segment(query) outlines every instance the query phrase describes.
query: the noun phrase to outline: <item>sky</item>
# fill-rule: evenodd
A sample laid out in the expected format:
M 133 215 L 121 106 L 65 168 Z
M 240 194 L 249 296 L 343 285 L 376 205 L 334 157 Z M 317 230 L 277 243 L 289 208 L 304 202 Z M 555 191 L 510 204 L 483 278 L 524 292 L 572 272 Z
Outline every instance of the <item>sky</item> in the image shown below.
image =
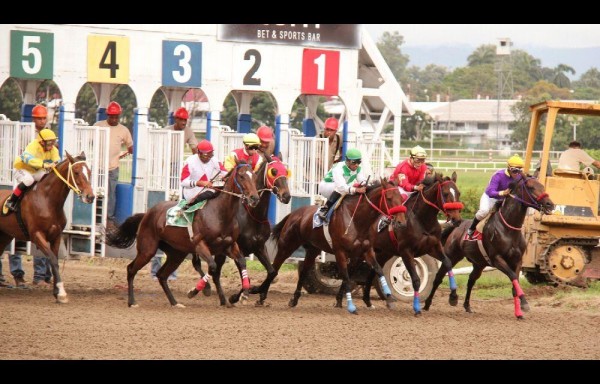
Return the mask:
M 392 32 L 397 30 L 404 38 L 404 46 L 422 46 L 457 45 L 461 44 L 477 47 L 483 44 L 496 44 L 499 38 L 510 38 L 514 48 L 519 49 L 534 46 L 558 48 L 575 48 L 600 47 L 600 24 L 364 24 L 375 42 L 386 31 Z

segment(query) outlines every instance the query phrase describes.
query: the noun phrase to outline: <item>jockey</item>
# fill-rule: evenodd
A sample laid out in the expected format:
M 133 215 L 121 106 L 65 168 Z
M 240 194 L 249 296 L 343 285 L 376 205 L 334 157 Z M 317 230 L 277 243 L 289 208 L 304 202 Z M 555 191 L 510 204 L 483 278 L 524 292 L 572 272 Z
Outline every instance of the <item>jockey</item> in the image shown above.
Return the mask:
M 396 167 L 390 178 L 393 181 L 397 181 L 400 191 L 403 196 L 405 201 L 416 191 L 422 191 L 424 187 L 422 183 L 421 183 L 425 177 L 428 168 L 425 162 L 427 155 L 424 149 L 420 146 L 416 146 L 411 149 L 409 157 L 396 166 Z
M 181 175 L 181 183 L 183 190 L 183 197 L 188 201 L 187 208 L 203 200 L 208 200 L 216 197 L 216 191 L 211 188 L 216 178 L 220 180 L 222 176 L 226 175 L 227 173 L 218 161 L 214 157 L 214 149 L 212 144 L 207 140 L 203 140 L 197 144 L 197 153 L 190 156 L 186 159 Z
M 317 215 L 324 221 L 328 211 L 341 196 L 341 194 L 345 194 L 366 193 L 366 186 L 360 186 L 361 183 L 367 180 L 366 176 L 362 171 L 360 166 L 362 155 L 359 149 L 353 148 L 347 151 L 346 156 L 346 161 L 335 163 L 331 169 L 326 175 L 319 185 L 319 193 L 328 199 L 325 205 L 320 208 Z
M 479 209 L 476 213 L 472 223 L 467 232 L 470 239 L 472 239 L 477 225 L 489 212 L 491 208 L 498 201 L 502 201 L 504 197 L 510 194 L 509 184 L 515 179 L 521 175 L 524 164 L 523 160 L 519 155 L 514 155 L 508 159 L 507 163 L 508 167 L 497 171 L 493 174 L 485 191 L 481 196 Z
M 17 183 L 11 195 L 6 203 L 6 207 L 10 210 L 15 211 L 17 201 L 21 198 L 23 193 L 36 181 L 38 181 L 56 165 L 60 160 L 59 152 L 55 145 L 57 137 L 52 130 L 45 128 L 38 132 L 37 137 L 28 144 L 23 154 L 15 158 L 14 165 L 15 171 L 14 176 Z
M 262 160 L 262 156 L 260 155 L 259 150 L 261 147 L 261 139 L 254 133 L 247 133 L 243 138 L 244 147 L 233 150 L 224 160 L 224 167 L 229 173 L 240 161 L 244 161 L 252 166 L 253 171 L 257 171 Z

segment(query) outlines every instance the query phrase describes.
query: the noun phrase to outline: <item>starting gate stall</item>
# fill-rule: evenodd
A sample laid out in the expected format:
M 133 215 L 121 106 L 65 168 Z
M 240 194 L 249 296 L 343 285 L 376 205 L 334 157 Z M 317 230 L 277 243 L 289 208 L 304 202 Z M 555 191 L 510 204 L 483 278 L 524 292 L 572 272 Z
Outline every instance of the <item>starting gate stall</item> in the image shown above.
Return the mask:
M 29 143 L 34 139 L 36 131 L 33 123 L 27 122 L 19 122 L 7 120 L 0 120 L 0 143 L 2 143 L 0 147 L 0 189 L 7 189 L 12 190 L 14 186 L 13 164 L 16 157 L 21 155 Z M 31 254 L 31 243 L 13 240 L 7 249 L 13 254 L 21 252 Z

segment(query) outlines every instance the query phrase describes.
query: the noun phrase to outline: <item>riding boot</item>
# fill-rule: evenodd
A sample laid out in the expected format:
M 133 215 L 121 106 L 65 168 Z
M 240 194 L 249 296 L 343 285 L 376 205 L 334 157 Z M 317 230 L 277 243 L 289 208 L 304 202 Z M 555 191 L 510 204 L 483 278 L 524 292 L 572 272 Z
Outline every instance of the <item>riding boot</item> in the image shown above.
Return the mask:
M 475 217 L 474 218 L 472 222 L 472 223 L 467 232 L 469 239 L 472 239 L 472 235 L 473 235 L 476 228 L 476 227 L 480 221 L 480 220 Z
M 216 193 L 212 191 L 208 190 L 201 193 L 196 196 L 183 207 L 184 210 L 186 210 L 203 200 L 208 200 L 213 198 L 216 197 Z
M 8 200 L 7 199 L 6 206 L 7 208 L 12 211 L 16 211 L 16 205 L 18 201 L 19 201 L 23 194 L 29 187 L 25 185 L 25 184 L 21 182 L 16 186 Z
M 341 194 L 336 191 L 334 191 L 330 196 L 327 201 L 325 205 L 320 208 L 318 212 L 318 216 L 323 220 L 326 220 L 326 217 L 328 212 L 335 203 L 341 196 Z

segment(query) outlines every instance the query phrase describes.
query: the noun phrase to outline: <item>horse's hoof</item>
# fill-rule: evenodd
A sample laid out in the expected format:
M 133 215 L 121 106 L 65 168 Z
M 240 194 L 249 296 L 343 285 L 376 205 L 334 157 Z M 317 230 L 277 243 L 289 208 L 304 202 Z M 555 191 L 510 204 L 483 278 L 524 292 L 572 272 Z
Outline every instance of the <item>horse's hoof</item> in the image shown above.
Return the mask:
M 530 312 L 530 308 L 529 304 L 525 303 L 527 304 L 522 304 L 521 307 L 522 311 L 526 312 Z
M 472 308 L 465 308 L 465 311 L 468 313 L 475 313 L 470 309 Z
M 353 311 L 349 311 L 349 313 L 354 315 L 358 315 L 358 311 L 356 309 Z
M 230 302 L 228 303 L 234 304 L 238 302 L 239 300 L 239 296 L 237 295 L 231 295 L 228 300 Z
M 62 295 L 59 295 L 56 297 L 57 303 L 64 304 L 68 303 L 68 299 L 66 295 L 60 296 Z
M 172 306 L 174 308 L 186 308 L 186 306 L 182 304 L 178 303 Z
M 370 309 L 376 309 L 376 306 L 372 304 L 370 305 L 368 305 L 367 308 Z
M 242 295 L 240 299 L 240 303 L 243 305 L 246 305 L 248 303 L 249 299 L 248 295 Z
M 211 285 L 207 283 L 202 292 L 204 296 L 208 297 L 211 296 L 212 291 L 211 286 Z
M 415 317 L 420 317 L 422 314 L 422 312 L 420 311 L 416 312 L 415 313 Z
M 131 304 L 130 303 L 129 308 L 137 308 L 140 306 L 137 304 Z
M 517 318 L 517 320 L 524 320 L 525 319 L 523 315 L 519 315 L 521 316 L 516 316 Z
M 391 302 L 396 302 L 399 300 L 396 297 L 390 294 L 391 295 L 386 296 L 386 299 L 384 300 Z
M 194 288 L 189 291 L 188 290 L 187 297 L 190 299 L 194 298 L 199 292 L 196 288 Z
M 449 300 L 449 305 L 452 306 L 457 306 L 458 302 L 458 297 L 457 295 L 455 296 L 450 295 Z

